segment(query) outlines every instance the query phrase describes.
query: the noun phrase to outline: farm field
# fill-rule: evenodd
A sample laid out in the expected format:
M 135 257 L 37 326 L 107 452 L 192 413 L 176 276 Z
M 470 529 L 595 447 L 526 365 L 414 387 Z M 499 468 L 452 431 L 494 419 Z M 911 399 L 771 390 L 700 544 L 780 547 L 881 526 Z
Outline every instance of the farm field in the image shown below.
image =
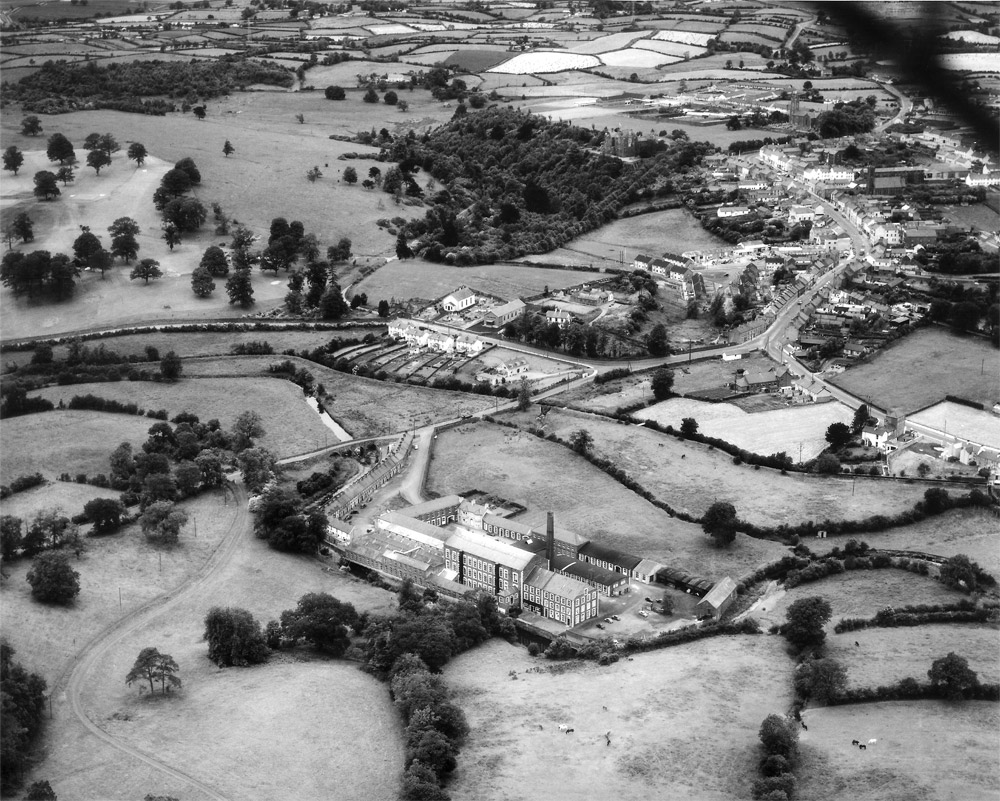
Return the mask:
M 49 387 L 33 393 L 58 403 L 59 399 L 69 400 L 73 395 L 91 394 L 124 402 L 134 402 L 147 409 L 166 409 L 171 418 L 184 411 L 195 414 L 202 420 L 218 419 L 224 428 L 229 428 L 240 413 L 252 409 L 260 414 L 266 434 L 259 439 L 259 444 L 281 457 L 288 456 L 323 446 L 329 431 L 318 416 L 306 404 L 301 389 L 291 382 L 275 378 L 182 378 L 177 383 L 141 382 L 121 382 L 74 385 L 70 387 Z M 144 432 L 157 421 L 124 415 L 102 414 L 117 425 L 119 421 L 138 421 Z M 107 455 L 122 439 L 109 434 L 110 438 L 103 441 L 106 450 L 103 467 L 107 465 Z M 230 373 L 240 373 L 240 357 L 229 357 Z M 274 357 L 264 357 L 272 362 L 282 360 Z M 61 414 L 82 414 L 82 412 L 65 412 Z
M 472 730 L 448 789 L 455 801 L 523 801 L 539 797 L 554 799 L 631 797 L 694 798 L 717 801 L 748 797 L 758 761 L 757 730 L 766 715 L 785 710 L 791 701 L 791 660 L 784 654 L 782 642 L 773 636 L 715 638 L 646 654 L 602 668 L 593 663 L 554 663 L 528 656 L 524 650 L 495 640 L 457 658 L 446 668 L 445 678 L 467 716 Z M 557 730 L 560 723 L 576 729 L 569 735 Z M 513 669 L 518 674 L 515 682 L 507 674 Z M 605 733 L 610 732 L 611 744 L 606 746 Z
M 838 801 L 847 797 L 872 801 L 949 801 L 953 799 L 996 799 L 1000 776 L 996 754 L 1000 748 L 1000 715 L 997 704 L 988 702 L 967 702 L 957 705 L 941 701 L 906 701 L 830 707 L 803 712 L 810 730 L 800 735 L 799 796 L 814 801 Z M 857 738 L 878 738 L 878 746 L 863 754 L 849 744 Z
M 556 523 L 602 544 L 688 570 L 709 578 L 736 577 L 787 554 L 785 546 L 740 535 L 730 549 L 716 549 L 697 525 L 675 519 L 630 491 L 566 448 L 522 432 L 480 422 L 441 432 L 435 444 L 426 489 L 441 495 L 479 489 L 524 505 L 529 510 L 517 519 L 536 527 L 544 526 L 546 511 L 554 512 Z
M 947 512 L 943 515 L 930 518 L 912 525 L 892 528 L 883 532 L 864 534 L 856 537 L 874 547 L 887 549 L 923 551 L 947 557 L 960 553 L 967 555 L 994 576 L 1000 577 L 1000 551 L 997 547 L 997 518 L 986 512 L 969 509 L 960 509 Z
M 711 403 L 675 397 L 633 413 L 637 419 L 649 419 L 678 428 L 685 417 L 693 417 L 698 421 L 700 433 L 723 439 L 751 452 L 767 454 L 784 451 L 796 462 L 806 462 L 818 456 L 828 445 L 825 439 L 825 431 L 834 422 L 852 423 L 853 413 L 849 408 L 837 402 L 797 406 L 749 415 L 737 406 L 727 403 Z
M 90 411 L 54 410 L 49 412 L 19 416 L 4 420 L 0 437 L 3 458 L 0 462 L 0 481 L 5 484 L 18 476 L 40 472 L 49 479 L 54 479 L 62 473 L 95 475 L 109 472 L 109 458 L 112 450 L 123 441 L 130 441 L 136 449 L 148 437 L 148 429 L 157 421 L 150 418 Z M 76 387 L 69 393 L 66 387 L 55 387 L 46 391 L 56 404 L 62 397 L 67 401 L 74 394 L 87 394 Z M 100 388 L 113 386 L 101 383 Z
M 927 672 L 935 658 L 954 652 L 967 658 L 972 669 L 976 671 L 981 682 L 995 683 L 1000 681 L 1000 666 L 996 658 L 1000 648 L 1000 629 L 992 625 L 957 624 L 935 624 L 915 627 L 897 628 L 873 628 L 829 635 L 823 655 L 837 659 L 847 670 L 849 687 L 866 687 L 888 685 L 911 676 L 924 684 L 927 680 Z
M 1000 401 L 1000 381 L 996 368 L 996 349 L 984 340 L 959 336 L 939 327 L 927 327 L 891 344 L 867 363 L 851 368 L 833 379 L 831 383 L 856 394 L 871 398 L 872 403 L 882 408 L 897 409 L 909 413 L 942 399 L 946 393 L 982 403 L 988 407 Z M 922 365 L 919 371 L 912 370 L 915 363 Z
M 871 617 L 887 606 L 899 607 L 907 605 L 955 603 L 966 596 L 948 588 L 932 578 L 896 569 L 883 569 L 866 571 L 850 571 L 825 578 L 819 581 L 803 584 L 779 594 L 766 603 L 766 611 L 758 609 L 751 613 L 765 629 L 772 624 L 783 623 L 789 605 L 802 597 L 821 596 L 830 603 L 833 611 L 831 621 L 826 628 L 829 636 L 833 636 L 833 627 L 838 620 L 847 617 Z
M 912 507 L 923 495 L 925 487 L 895 482 L 891 485 L 875 480 L 815 476 L 792 473 L 782 476 L 779 471 L 734 465 L 729 455 L 699 443 L 681 440 L 646 428 L 620 424 L 605 418 L 554 409 L 545 417 L 545 434 L 554 433 L 567 441 L 575 430 L 584 428 L 593 436 L 595 452 L 615 460 L 617 464 L 657 497 L 678 510 L 700 517 L 714 500 L 726 500 L 734 504 L 741 518 L 758 525 L 794 524 L 808 520 L 859 519 L 875 514 L 892 514 Z M 511 417 L 524 427 L 535 423 L 534 418 L 527 413 Z M 706 486 L 713 487 L 711 492 L 703 491 Z
M 82 512 L 86 503 L 95 498 L 109 498 L 117 500 L 121 496 L 121 491 L 97 487 L 92 485 L 58 481 L 54 481 L 35 488 L 14 494 L 0 501 L 0 514 L 17 516 L 27 521 L 40 511 L 54 509 L 69 517 Z M 5 475 L 3 480 L 8 480 Z
M 353 376 L 298 358 L 291 358 L 297 365 L 310 371 L 318 384 L 323 383 L 327 394 L 324 404 L 333 418 L 355 438 L 378 436 L 401 431 L 411 426 L 417 427 L 486 410 L 495 407 L 495 399 L 470 394 L 380 381 Z M 199 360 L 184 364 L 187 374 L 208 376 L 233 373 L 232 358 Z M 247 375 L 264 372 L 275 359 L 271 357 L 240 357 L 240 370 Z M 274 413 L 279 414 L 285 410 L 275 406 Z M 319 425 L 319 416 L 312 414 Z M 322 426 L 320 436 L 327 430 Z
M 477 292 L 493 295 L 506 299 L 542 292 L 546 286 L 553 290 L 584 283 L 595 278 L 592 272 L 535 268 L 511 263 L 464 267 L 457 267 L 421 261 L 392 261 L 365 278 L 354 287 L 354 293 L 367 292 L 370 302 L 376 298 L 404 300 L 417 297 L 429 300 L 441 297 L 461 285 L 467 285 Z

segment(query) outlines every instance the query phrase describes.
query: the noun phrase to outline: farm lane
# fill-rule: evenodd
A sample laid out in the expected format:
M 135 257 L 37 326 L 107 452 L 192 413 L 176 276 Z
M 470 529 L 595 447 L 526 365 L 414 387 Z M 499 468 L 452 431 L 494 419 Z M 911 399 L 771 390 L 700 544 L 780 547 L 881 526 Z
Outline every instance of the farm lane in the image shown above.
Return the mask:
M 234 558 L 250 527 L 247 493 L 241 484 L 230 483 L 229 488 L 233 496 L 233 517 L 225 536 L 204 566 L 181 585 L 149 602 L 115 622 L 102 632 L 81 651 L 71 671 L 63 693 L 59 694 L 60 712 L 63 703 L 68 701 L 72 713 L 89 732 L 113 748 L 146 764 L 158 771 L 186 783 L 206 797 L 215 801 L 228 801 L 228 797 L 211 786 L 151 755 L 129 745 L 104 730 L 88 715 L 83 702 L 88 679 L 100 661 L 112 647 L 156 618 L 176 607 L 188 594 L 210 587 L 219 580 L 220 571 Z

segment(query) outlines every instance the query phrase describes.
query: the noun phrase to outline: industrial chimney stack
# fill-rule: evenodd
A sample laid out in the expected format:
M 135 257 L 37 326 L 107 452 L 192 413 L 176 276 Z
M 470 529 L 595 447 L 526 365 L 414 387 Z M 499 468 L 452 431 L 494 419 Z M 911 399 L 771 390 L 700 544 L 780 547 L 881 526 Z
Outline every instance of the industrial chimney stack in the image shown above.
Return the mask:
M 546 548 L 547 566 L 549 570 L 554 570 L 554 520 L 552 512 L 547 512 L 546 544 Z

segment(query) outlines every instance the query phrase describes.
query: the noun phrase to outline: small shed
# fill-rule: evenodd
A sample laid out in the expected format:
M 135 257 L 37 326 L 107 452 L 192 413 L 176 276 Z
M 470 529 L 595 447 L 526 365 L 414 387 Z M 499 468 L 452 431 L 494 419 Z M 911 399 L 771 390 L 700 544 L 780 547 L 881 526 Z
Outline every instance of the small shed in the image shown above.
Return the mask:
M 715 584 L 709 592 L 698 602 L 697 607 L 706 607 L 706 612 L 711 614 L 714 620 L 719 620 L 735 599 L 737 592 L 737 586 L 734 580 L 728 576 Z

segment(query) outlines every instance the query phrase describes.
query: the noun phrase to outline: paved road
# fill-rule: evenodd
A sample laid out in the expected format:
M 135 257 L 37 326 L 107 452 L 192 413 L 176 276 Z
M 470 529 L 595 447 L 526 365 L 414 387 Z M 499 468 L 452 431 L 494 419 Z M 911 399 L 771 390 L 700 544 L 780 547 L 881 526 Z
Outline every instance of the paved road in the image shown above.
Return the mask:
M 197 590 L 204 590 L 220 580 L 220 572 L 234 557 L 250 528 L 247 494 L 241 485 L 231 484 L 228 491 L 233 497 L 234 502 L 225 508 L 233 513 L 227 532 L 213 554 L 200 570 L 176 588 L 154 599 L 115 622 L 103 631 L 81 651 L 66 683 L 65 697 L 73 714 L 90 733 L 123 754 L 138 760 L 158 771 L 189 785 L 214 801 L 228 801 L 228 797 L 215 788 L 150 754 L 108 733 L 89 717 L 84 706 L 84 699 L 91 675 L 104 657 L 113 647 L 154 619 L 180 604 L 187 596 Z

